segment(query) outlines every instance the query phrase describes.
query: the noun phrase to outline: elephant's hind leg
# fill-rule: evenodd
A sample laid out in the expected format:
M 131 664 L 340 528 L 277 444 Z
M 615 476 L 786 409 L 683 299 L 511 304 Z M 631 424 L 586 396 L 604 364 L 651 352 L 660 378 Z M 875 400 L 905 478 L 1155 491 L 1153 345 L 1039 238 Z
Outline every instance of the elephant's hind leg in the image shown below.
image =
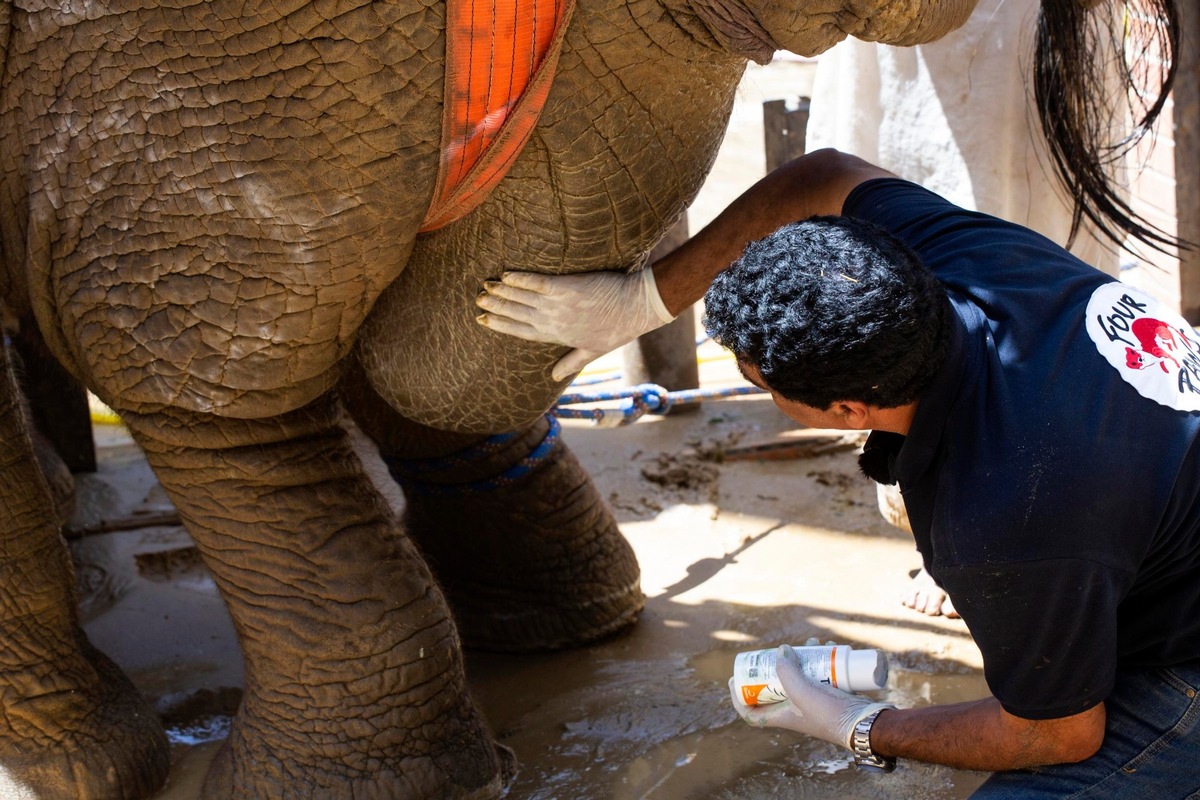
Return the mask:
M 326 396 L 301 409 L 264 420 L 229 420 L 179 411 L 128 416 L 129 425 L 193 535 L 230 609 L 245 655 L 245 694 L 229 737 L 208 778 L 204 796 L 210 800 L 314 798 L 348 800 L 498 797 L 511 771 L 511 753 L 496 745 L 466 690 L 458 636 L 443 599 L 418 553 L 401 533 L 398 521 L 365 473 L 339 421 L 338 405 Z
M 577 646 L 632 625 L 644 605 L 636 559 L 594 484 L 557 433 L 557 423 L 545 417 L 518 432 L 481 440 L 477 436 L 465 449 L 463 435 L 445 433 L 405 420 L 356 386 L 358 422 L 378 443 L 391 471 L 406 493 L 405 525 L 445 590 L 467 646 L 502 651 L 533 651 Z
M 116 665 L 90 645 L 80 627 L 75 607 L 74 578 L 68 550 L 60 534 L 54 501 L 39 469 L 11 367 L 7 345 L 0 343 L 0 798 L 87 798 L 97 800 L 138 800 L 149 797 L 165 780 L 169 764 L 168 743 L 154 712 Z

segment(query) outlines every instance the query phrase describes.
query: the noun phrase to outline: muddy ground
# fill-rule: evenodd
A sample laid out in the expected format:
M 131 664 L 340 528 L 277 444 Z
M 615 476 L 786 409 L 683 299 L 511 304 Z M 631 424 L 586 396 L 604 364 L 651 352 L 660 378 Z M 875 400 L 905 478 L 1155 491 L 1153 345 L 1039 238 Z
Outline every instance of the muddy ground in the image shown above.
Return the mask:
M 725 687 L 736 652 L 816 637 L 889 652 L 892 674 L 883 697 L 902 707 L 983 697 L 979 655 L 961 622 L 917 615 L 898 604 L 898 597 L 919 560 L 908 535 L 888 526 L 876 511 L 873 486 L 856 470 L 856 439 L 795 429 L 764 396 L 710 401 L 693 413 L 649 418 L 622 429 L 597 429 L 589 423 L 564 421 L 564 438 L 589 468 L 639 556 L 648 603 L 640 621 L 631 632 L 583 650 L 540 656 L 469 655 L 470 686 L 499 740 L 514 749 L 522 765 L 508 797 L 552 800 L 839 798 L 965 798 L 984 776 L 906 762 L 888 777 L 854 769 L 845 750 L 791 734 L 751 729 L 735 718 Z M 72 525 L 90 533 L 73 542 L 88 633 L 158 705 L 174 742 L 174 769 L 160 800 L 197 799 L 202 772 L 223 737 L 240 695 L 241 663 L 229 618 L 186 532 L 170 522 L 170 505 L 138 452 L 118 426 L 99 426 L 100 472 L 80 481 L 80 509 Z M 811 82 L 811 63 L 780 62 L 748 73 L 727 143 L 709 184 L 692 210 L 697 228 L 761 174 L 761 99 L 804 93 Z M 740 383 L 731 363 L 709 343 L 700 349 L 703 386 L 714 388 Z M 738 458 L 738 447 L 805 436 L 816 442 L 781 459 Z M 100 520 L 131 520 L 132 530 L 101 532 Z M 386 486 L 395 504 L 403 501 L 393 486 Z

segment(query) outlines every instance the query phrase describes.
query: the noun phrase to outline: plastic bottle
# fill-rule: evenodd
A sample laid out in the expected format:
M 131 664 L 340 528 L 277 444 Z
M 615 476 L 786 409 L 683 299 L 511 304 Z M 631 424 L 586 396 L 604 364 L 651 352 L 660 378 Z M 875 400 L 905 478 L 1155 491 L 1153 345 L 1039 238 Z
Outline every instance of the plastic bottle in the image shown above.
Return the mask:
M 855 650 L 844 645 L 794 647 L 805 674 L 813 680 L 847 691 L 872 691 L 884 688 L 888 674 L 888 664 L 884 652 L 872 649 Z M 749 706 L 781 702 L 788 698 L 776 672 L 776 649 L 743 652 L 736 656 L 734 664 L 735 687 L 743 701 Z

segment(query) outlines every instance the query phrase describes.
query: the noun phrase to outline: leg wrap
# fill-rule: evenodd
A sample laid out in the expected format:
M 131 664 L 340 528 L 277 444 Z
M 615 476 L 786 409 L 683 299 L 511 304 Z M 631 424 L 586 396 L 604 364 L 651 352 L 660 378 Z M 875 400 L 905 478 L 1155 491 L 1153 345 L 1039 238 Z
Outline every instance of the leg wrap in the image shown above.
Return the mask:
M 385 455 L 383 459 L 394 477 L 408 493 L 428 495 L 453 495 L 486 493 L 514 484 L 529 475 L 545 463 L 559 438 L 561 425 L 554 416 L 548 415 L 529 430 L 494 435 L 477 444 L 442 458 L 426 459 L 399 459 Z M 513 451 L 519 452 L 527 447 L 530 439 L 544 427 L 540 440 L 514 463 L 499 467 L 502 471 L 489 477 L 477 477 L 479 473 L 494 469 L 513 458 Z
M 406 494 L 405 526 L 445 591 L 466 644 L 484 649 L 520 651 L 551 649 L 585 643 L 625 627 L 635 620 L 645 599 L 640 592 L 636 560 L 594 484 L 562 440 L 556 419 L 545 417 L 519 433 L 494 436 L 449 456 L 418 460 L 385 459 Z

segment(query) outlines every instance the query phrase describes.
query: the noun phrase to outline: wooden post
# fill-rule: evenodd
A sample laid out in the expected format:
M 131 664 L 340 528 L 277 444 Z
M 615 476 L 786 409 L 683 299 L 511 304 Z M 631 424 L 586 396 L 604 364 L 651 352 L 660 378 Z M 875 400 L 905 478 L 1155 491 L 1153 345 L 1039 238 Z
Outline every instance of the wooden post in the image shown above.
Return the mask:
M 1177 233 L 1179 238 L 1197 247 L 1179 249 L 1180 306 L 1183 317 L 1193 325 L 1200 324 L 1200 10 L 1192 3 L 1180 3 L 1179 10 L 1183 30 L 1179 53 L 1175 54 L 1179 62 L 1177 80 L 1173 91 Z
M 699 372 L 696 352 L 694 308 L 689 306 L 674 321 L 641 337 L 622 348 L 624 382 L 631 386 L 643 383 L 652 383 L 663 387 L 669 391 L 675 391 L 699 388 Z M 650 263 L 665 256 L 688 240 L 689 233 L 686 213 L 650 253 Z M 700 404 L 688 404 L 673 407 L 672 411 L 695 410 Z
M 801 97 L 794 102 L 786 100 L 775 100 L 763 102 L 764 141 L 766 161 L 766 171 L 769 173 L 788 161 L 803 154 L 806 146 L 806 129 L 809 117 L 810 100 L 806 97 Z

